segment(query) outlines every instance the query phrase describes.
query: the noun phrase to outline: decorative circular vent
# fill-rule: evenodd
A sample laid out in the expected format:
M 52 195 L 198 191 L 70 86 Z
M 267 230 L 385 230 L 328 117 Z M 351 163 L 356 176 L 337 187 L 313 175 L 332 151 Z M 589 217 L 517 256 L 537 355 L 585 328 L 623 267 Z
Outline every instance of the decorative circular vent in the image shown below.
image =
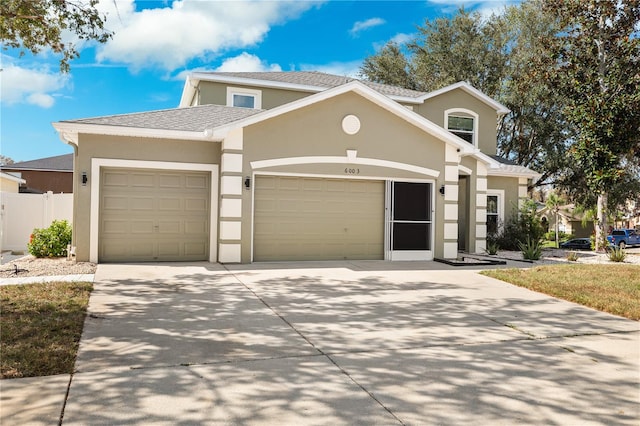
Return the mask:
M 360 121 L 358 117 L 354 115 L 348 115 L 343 118 L 342 123 L 342 128 L 345 133 L 349 135 L 354 135 L 358 133 L 360 129 L 361 125 Z

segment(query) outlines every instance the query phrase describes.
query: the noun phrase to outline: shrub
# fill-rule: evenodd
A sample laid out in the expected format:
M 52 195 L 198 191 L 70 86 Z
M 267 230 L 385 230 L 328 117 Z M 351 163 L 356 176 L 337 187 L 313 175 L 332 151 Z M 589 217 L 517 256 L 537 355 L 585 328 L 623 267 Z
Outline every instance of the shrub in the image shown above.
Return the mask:
M 607 255 L 610 261 L 617 262 L 623 262 L 626 258 L 627 255 L 625 250 L 615 246 L 612 246 L 609 251 L 608 249 Z
M 571 252 L 567 252 L 566 256 L 567 260 L 574 262 L 578 260 L 579 256 L 578 256 L 577 252 L 569 251 Z
M 38 229 L 34 229 L 27 247 L 30 254 L 36 257 L 61 257 L 67 255 L 67 245 L 71 243 L 72 229 L 67 220 L 55 220 L 48 228 Z
M 529 260 L 539 260 L 541 256 L 542 252 L 542 246 L 539 240 L 534 240 L 530 238 L 527 238 L 527 242 L 518 244 L 523 255 L 523 258 Z
M 488 237 L 487 240 L 487 246 L 485 251 L 490 255 L 495 255 L 497 254 L 499 249 L 499 245 L 494 241 L 490 241 Z
M 500 248 L 507 250 L 520 250 L 520 245 L 529 240 L 539 242 L 543 237 L 545 232 L 540 220 L 536 214 L 536 205 L 532 200 L 523 205 L 519 212 L 514 211 L 509 220 L 501 227 L 499 233 L 487 237 L 487 245 L 491 241 L 497 243 Z

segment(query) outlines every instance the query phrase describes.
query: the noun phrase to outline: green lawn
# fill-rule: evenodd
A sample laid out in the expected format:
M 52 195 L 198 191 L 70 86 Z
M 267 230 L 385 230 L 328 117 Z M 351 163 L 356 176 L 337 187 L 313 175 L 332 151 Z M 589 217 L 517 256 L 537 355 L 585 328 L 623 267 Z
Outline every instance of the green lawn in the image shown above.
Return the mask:
M 526 288 L 603 311 L 635 320 L 640 320 L 640 265 L 602 265 L 570 264 L 568 265 L 553 265 L 539 266 L 528 269 L 498 269 L 482 271 L 482 274 L 492 277 Z
M 93 288 L 91 283 L 83 282 L 74 283 L 63 282 L 42 284 L 14 285 L 0 286 L 0 378 L 13 378 L 41 376 L 68 373 L 72 373 L 82 330 L 90 293 Z

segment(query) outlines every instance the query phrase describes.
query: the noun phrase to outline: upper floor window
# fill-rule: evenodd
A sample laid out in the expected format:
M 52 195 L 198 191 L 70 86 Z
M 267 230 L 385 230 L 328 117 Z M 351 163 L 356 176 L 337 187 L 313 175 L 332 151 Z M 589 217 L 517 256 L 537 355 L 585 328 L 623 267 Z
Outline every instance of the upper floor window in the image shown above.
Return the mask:
M 262 109 L 261 100 L 261 91 L 252 89 L 228 87 L 227 90 L 227 106 L 256 109 Z
M 478 115 L 472 111 L 458 108 L 459 109 L 452 109 L 445 111 L 445 121 L 447 130 L 464 140 L 474 145 L 477 145 L 477 135 Z

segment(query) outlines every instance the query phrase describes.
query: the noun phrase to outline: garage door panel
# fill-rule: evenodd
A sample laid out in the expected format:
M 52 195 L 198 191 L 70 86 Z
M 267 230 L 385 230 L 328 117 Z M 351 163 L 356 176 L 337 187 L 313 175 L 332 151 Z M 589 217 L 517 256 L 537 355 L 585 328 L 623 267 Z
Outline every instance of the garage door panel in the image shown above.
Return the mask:
M 135 187 L 144 187 L 149 188 L 154 187 L 155 182 L 153 174 L 149 173 L 132 173 L 130 176 L 130 186 Z
M 208 259 L 209 239 L 210 174 L 206 172 L 159 171 L 155 170 L 143 171 L 132 169 L 103 169 L 101 173 L 100 228 L 98 255 L 100 261 L 157 261 L 204 260 Z
M 255 185 L 254 230 L 254 261 L 282 260 L 382 259 L 384 255 L 384 182 L 268 176 L 258 176 Z
M 154 211 L 155 207 L 154 199 L 150 197 L 142 197 L 138 198 L 129 198 L 129 208 L 133 211 Z

